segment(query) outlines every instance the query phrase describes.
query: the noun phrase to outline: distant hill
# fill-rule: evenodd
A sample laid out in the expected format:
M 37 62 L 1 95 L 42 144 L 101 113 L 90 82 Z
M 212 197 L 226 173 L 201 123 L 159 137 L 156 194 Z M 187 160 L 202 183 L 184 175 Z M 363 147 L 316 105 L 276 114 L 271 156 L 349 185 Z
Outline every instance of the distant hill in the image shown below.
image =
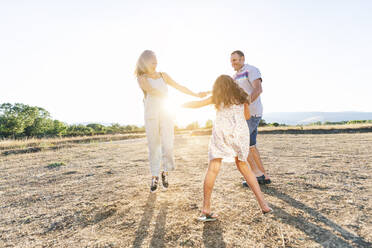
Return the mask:
M 323 122 L 329 121 L 330 122 L 335 122 L 355 120 L 372 120 L 372 112 L 274 112 L 272 113 L 264 113 L 263 119 L 268 123 L 272 123 L 276 122 L 282 124 L 292 125 L 313 123 L 318 121 Z

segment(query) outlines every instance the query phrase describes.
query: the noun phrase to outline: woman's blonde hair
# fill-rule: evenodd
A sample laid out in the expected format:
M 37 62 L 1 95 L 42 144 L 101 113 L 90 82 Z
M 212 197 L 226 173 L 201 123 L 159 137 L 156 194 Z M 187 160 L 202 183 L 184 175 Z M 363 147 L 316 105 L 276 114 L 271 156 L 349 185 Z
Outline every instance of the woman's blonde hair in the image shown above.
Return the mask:
M 138 59 L 136 66 L 136 68 L 134 74 L 138 77 L 143 75 L 147 73 L 148 71 L 148 67 L 147 63 L 149 59 L 153 58 L 155 55 L 156 54 L 152 51 L 150 50 L 146 50 L 142 52 L 142 53 Z

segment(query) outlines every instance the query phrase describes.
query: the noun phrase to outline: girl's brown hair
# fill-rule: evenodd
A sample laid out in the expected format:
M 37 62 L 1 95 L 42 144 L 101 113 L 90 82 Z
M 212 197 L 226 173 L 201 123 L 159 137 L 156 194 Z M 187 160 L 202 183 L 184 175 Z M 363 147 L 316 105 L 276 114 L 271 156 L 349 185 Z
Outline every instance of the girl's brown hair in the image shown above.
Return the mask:
M 250 104 L 248 94 L 241 88 L 234 81 L 230 76 L 226 75 L 220 75 L 216 80 L 213 87 L 212 98 L 212 100 L 217 110 L 218 109 L 219 109 L 223 103 L 223 107 L 227 107 L 233 105 L 238 105 L 246 103 Z

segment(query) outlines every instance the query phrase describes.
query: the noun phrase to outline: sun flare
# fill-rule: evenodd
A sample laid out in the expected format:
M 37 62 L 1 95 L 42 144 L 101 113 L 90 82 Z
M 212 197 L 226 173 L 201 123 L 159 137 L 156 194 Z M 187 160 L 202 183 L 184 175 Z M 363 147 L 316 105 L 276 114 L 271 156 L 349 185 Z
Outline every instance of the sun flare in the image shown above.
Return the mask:
M 167 112 L 173 117 L 176 125 L 180 127 L 185 127 L 189 124 L 194 122 L 198 122 L 200 127 L 204 127 L 207 120 L 213 120 L 214 116 L 214 110 L 212 106 L 203 107 L 203 108 L 196 109 L 182 108 L 182 104 L 189 101 L 194 101 L 199 99 L 193 99 L 186 96 L 168 96 L 164 102 L 164 107 Z

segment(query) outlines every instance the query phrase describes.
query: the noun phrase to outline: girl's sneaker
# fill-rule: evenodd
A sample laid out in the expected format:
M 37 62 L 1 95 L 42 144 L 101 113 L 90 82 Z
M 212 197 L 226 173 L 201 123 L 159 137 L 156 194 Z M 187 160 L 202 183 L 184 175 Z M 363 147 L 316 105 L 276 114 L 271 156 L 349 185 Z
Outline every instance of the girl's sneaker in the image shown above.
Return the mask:
M 152 192 L 156 192 L 156 191 L 158 187 L 158 177 L 153 177 L 152 180 L 150 190 Z
M 161 175 L 163 187 L 166 189 L 167 189 L 169 185 L 168 182 L 168 175 L 163 171 Z

